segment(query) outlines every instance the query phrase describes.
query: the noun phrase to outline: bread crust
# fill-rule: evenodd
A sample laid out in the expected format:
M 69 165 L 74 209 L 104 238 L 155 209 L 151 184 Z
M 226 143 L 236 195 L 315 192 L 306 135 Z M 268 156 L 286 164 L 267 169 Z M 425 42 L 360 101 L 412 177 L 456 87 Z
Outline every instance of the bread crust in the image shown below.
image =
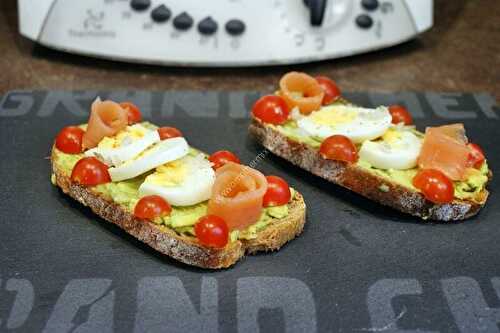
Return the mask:
M 437 221 L 454 221 L 466 219 L 477 214 L 484 205 L 488 196 L 488 192 L 485 188 L 481 194 L 481 202 L 455 199 L 453 202 L 445 204 L 435 204 L 426 199 L 423 194 L 412 189 L 391 181 L 381 176 L 371 173 L 356 165 L 339 161 L 327 160 L 321 157 L 317 150 L 305 144 L 292 140 L 274 128 L 263 123 L 258 119 L 252 116 L 252 121 L 249 127 L 249 132 L 252 137 L 270 151 L 296 165 L 320 177 L 351 190 L 381 204 L 421 218 Z
M 163 254 L 189 265 L 210 269 L 217 269 L 230 267 L 246 255 L 261 251 L 271 251 L 280 249 L 284 244 L 293 239 L 302 232 L 306 219 L 306 207 L 302 195 L 297 192 L 289 206 L 289 214 L 284 218 L 278 219 L 258 233 L 258 238 L 250 240 L 238 240 L 230 243 L 225 247 L 220 249 L 207 247 L 199 244 L 196 238 L 180 235 L 170 228 L 136 218 L 116 203 L 91 189 L 71 181 L 69 176 L 54 163 L 55 153 L 53 148 L 51 160 L 56 185 L 65 193 L 89 208 L 101 218 L 118 226 L 129 234 Z

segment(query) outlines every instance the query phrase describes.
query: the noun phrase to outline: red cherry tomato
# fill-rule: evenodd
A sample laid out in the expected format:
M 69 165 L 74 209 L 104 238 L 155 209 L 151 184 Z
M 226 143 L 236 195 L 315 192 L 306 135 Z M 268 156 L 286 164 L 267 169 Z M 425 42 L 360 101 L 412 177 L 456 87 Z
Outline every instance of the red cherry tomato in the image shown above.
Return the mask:
M 322 143 L 319 151 L 322 157 L 326 159 L 335 160 L 354 163 L 358 160 L 358 156 L 357 151 L 355 146 L 349 138 L 345 136 L 341 135 L 334 135 L 325 139 Z
M 403 123 L 406 125 L 410 125 L 414 122 L 411 115 L 405 107 L 398 105 L 393 105 L 389 107 L 389 111 L 392 117 L 392 123 L 395 124 Z
M 108 172 L 108 166 L 100 161 L 94 157 L 86 157 L 81 159 L 77 162 L 73 168 L 71 176 L 71 180 L 80 184 L 83 185 L 93 186 L 96 185 L 110 182 L 111 180 L 110 176 Z
M 70 126 L 62 129 L 59 133 L 56 138 L 56 148 L 61 151 L 68 154 L 77 154 L 82 152 L 82 138 L 84 134 L 84 130 L 78 127 L 74 126 Z
M 274 206 L 278 206 L 286 204 L 290 201 L 291 195 L 290 189 L 286 181 L 280 177 L 276 176 L 266 176 L 268 187 L 266 192 L 263 198 L 263 206 L 265 207 Z
M 322 101 L 322 105 L 326 105 L 331 103 L 337 99 L 341 95 L 341 91 L 340 90 L 333 80 L 325 76 L 319 76 L 315 78 L 317 80 L 324 92 L 324 96 Z
M 129 125 L 140 122 L 142 118 L 142 116 L 139 108 L 134 104 L 130 102 L 124 102 L 120 103 L 120 105 L 123 109 L 127 110 L 128 116 L 128 123 Z
M 440 204 L 447 203 L 453 201 L 454 195 L 454 189 L 453 182 L 445 175 L 440 171 L 432 169 L 424 169 L 419 171 L 413 179 L 413 185 L 423 193 L 426 199 L 432 202 Z
M 268 95 L 260 98 L 254 105 L 252 109 L 252 112 L 254 116 L 264 122 L 276 125 L 283 124 L 288 118 L 290 112 L 288 107 L 285 101 L 282 97 L 274 95 Z
M 158 129 L 158 132 L 160 136 L 160 139 L 163 140 L 172 138 L 177 137 L 182 137 L 183 135 L 181 131 L 176 128 L 172 127 L 162 127 Z
M 475 168 L 479 169 L 482 165 L 485 160 L 485 156 L 483 150 L 477 144 L 473 143 L 469 143 L 468 145 L 470 149 L 469 158 L 469 163 Z
M 151 220 L 155 218 L 160 216 L 169 215 L 172 209 L 169 203 L 161 197 L 157 195 L 150 195 L 141 198 L 137 203 L 134 209 L 134 216 L 135 216 L 141 219 L 147 219 Z
M 208 160 L 213 163 L 212 169 L 213 168 L 215 170 L 221 167 L 228 162 L 232 162 L 240 164 L 240 160 L 236 155 L 231 152 L 226 150 L 221 150 L 223 151 L 218 151 L 209 156 Z
M 195 234 L 202 245 L 218 248 L 222 248 L 228 243 L 229 237 L 229 229 L 225 221 L 221 218 L 215 215 L 207 215 L 200 218 L 197 222 L 194 227 Z

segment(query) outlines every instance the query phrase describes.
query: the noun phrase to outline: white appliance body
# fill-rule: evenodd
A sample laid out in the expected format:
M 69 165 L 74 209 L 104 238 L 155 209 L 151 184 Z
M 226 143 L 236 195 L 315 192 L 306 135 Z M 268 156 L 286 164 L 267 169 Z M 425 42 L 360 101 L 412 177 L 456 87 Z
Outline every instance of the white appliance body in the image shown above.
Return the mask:
M 117 60 L 180 66 L 208 66 L 227 67 L 300 63 L 336 58 L 370 51 L 398 44 L 413 38 L 433 26 L 433 0 L 377 0 L 375 9 L 367 9 L 361 0 L 330 0 L 326 2 L 321 24 L 313 26 L 310 20 L 310 8 L 301 0 L 113 0 L 19 0 L 20 31 L 22 35 L 48 47 L 69 52 Z M 211 21 L 212 31 L 200 33 L 200 22 L 207 18 Z M 151 13 L 160 6 L 163 10 L 163 23 Z M 237 19 L 236 31 L 229 32 L 228 21 Z M 192 20 L 190 28 L 185 22 L 180 30 L 183 14 Z M 218 29 L 213 31 L 214 21 Z

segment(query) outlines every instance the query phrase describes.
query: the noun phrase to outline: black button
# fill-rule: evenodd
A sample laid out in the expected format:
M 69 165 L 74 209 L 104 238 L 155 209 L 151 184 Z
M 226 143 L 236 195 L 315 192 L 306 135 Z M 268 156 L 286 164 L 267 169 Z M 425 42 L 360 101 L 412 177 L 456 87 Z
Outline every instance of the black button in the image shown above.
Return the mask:
M 241 20 L 235 19 L 231 19 L 233 20 L 228 21 L 225 26 L 227 32 L 232 35 L 235 36 L 242 34 L 245 30 L 245 25 Z
M 206 35 L 210 35 L 214 34 L 217 30 L 218 26 L 217 22 L 210 17 L 206 17 L 206 18 L 200 21 L 198 25 L 198 30 L 201 34 Z
M 173 24 L 176 29 L 181 30 L 187 30 L 191 28 L 193 24 L 193 18 L 185 12 L 180 13 L 182 14 L 177 15 L 174 19 Z
M 161 23 L 162 22 L 166 22 L 171 16 L 171 12 L 169 8 L 168 8 L 164 5 L 160 5 L 151 12 L 151 17 L 153 21 Z
M 151 0 L 132 0 L 130 4 L 130 5 L 134 10 L 141 11 L 145 10 L 149 8 L 151 4 Z
M 375 10 L 377 9 L 379 5 L 379 1 L 377 0 L 362 0 L 361 5 L 362 3 L 363 8 L 367 9 L 365 10 L 371 10 L 369 11 Z
M 373 20 L 370 16 L 365 14 L 360 14 L 362 15 L 357 16 L 356 20 L 356 24 L 361 28 L 366 29 L 370 28 L 373 24 Z

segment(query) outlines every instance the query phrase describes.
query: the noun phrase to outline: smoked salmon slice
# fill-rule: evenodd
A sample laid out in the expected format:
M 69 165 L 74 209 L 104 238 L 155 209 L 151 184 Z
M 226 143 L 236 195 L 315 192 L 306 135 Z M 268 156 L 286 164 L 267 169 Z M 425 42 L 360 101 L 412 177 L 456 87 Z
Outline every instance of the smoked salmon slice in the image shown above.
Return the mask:
M 267 190 L 267 181 L 264 175 L 256 170 L 244 165 L 229 162 L 216 170 L 216 179 L 212 189 L 212 194 L 208 204 L 208 214 L 216 215 L 225 220 L 230 230 L 242 230 L 253 224 L 259 220 L 262 211 L 263 203 L 263 197 Z
M 297 106 L 302 114 L 308 114 L 320 108 L 324 96 L 324 92 L 316 79 L 304 73 L 298 72 L 289 72 L 282 77 L 279 83 L 280 89 L 280 94 L 285 100 L 290 109 L 292 109 Z
M 91 105 L 91 111 L 86 131 L 83 137 L 83 145 L 84 149 L 93 148 L 106 136 L 112 136 L 116 134 L 120 131 L 126 128 L 128 120 L 127 111 L 122 108 L 119 104 L 111 101 L 102 101 L 98 99 Z
M 469 159 L 470 149 L 467 145 L 467 138 L 465 134 L 465 130 L 463 124 L 453 124 L 439 127 L 427 127 L 425 134 L 422 149 L 418 158 L 418 166 L 423 169 L 435 169 L 441 171 L 452 180 L 463 180 L 466 173 L 466 169 L 470 166 Z

